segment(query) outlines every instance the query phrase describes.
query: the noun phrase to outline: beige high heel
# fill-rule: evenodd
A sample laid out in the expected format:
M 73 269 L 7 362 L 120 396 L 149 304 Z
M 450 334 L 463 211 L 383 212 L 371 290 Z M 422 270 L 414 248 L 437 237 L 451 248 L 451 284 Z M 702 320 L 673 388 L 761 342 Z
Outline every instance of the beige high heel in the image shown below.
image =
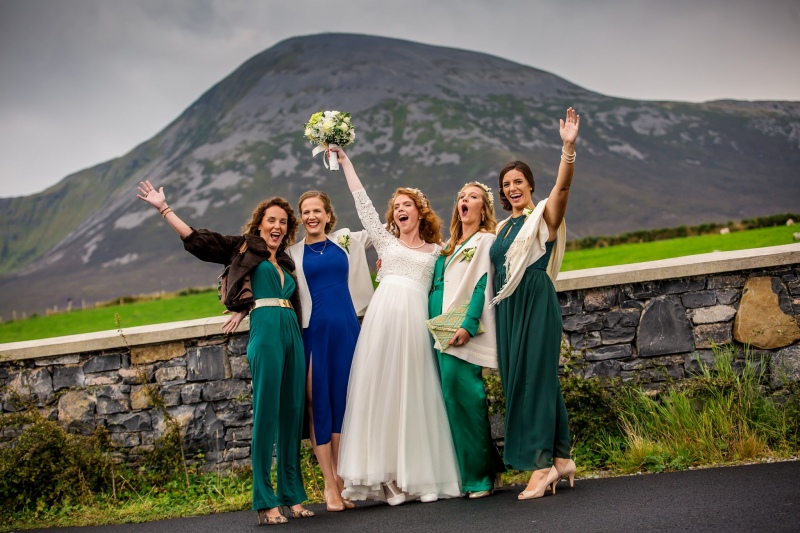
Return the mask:
M 553 494 L 555 494 L 555 482 L 560 478 L 557 470 L 554 466 L 550 468 L 544 480 L 537 486 L 535 490 L 525 491 L 521 492 L 518 496 L 519 500 L 535 499 L 544 496 L 547 489 L 552 487 Z
M 564 466 L 562 470 L 558 471 L 559 477 L 553 484 L 553 493 L 555 493 L 555 485 L 558 484 L 561 479 L 568 478 L 571 489 L 574 489 L 574 479 L 576 471 L 576 466 L 575 462 L 570 458 Z
M 327 494 L 329 490 L 327 488 L 323 491 L 323 495 L 326 503 L 326 510 L 329 512 L 340 512 L 345 510 L 346 506 L 343 498 L 341 503 L 338 504 L 334 503 L 329 503 Z M 329 489 L 333 492 L 336 493 L 336 489 Z

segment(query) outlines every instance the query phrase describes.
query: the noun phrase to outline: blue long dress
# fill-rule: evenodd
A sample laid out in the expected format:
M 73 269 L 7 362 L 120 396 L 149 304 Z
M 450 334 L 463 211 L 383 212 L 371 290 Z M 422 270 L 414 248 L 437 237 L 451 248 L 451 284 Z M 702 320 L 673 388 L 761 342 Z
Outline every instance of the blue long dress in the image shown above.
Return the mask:
M 351 364 L 360 328 L 348 287 L 349 262 L 345 251 L 329 242 L 324 248 L 322 243 L 306 244 L 303 256 L 303 270 L 312 301 L 312 310 L 308 327 L 303 332 L 303 339 L 307 372 L 310 365 L 312 373 L 312 400 L 314 435 L 318 446 L 330 442 L 332 433 L 341 433 Z M 318 253 L 320 249 L 325 249 L 323 254 Z

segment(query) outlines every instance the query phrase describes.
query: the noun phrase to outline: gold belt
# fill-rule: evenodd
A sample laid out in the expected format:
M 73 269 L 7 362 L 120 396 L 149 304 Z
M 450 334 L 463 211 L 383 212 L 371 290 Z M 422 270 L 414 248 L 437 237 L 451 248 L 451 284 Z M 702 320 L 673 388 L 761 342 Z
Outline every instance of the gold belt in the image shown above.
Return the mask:
M 261 307 L 279 307 L 293 309 L 293 307 L 290 301 L 286 299 L 272 298 L 261 298 L 254 301 L 253 309 Z

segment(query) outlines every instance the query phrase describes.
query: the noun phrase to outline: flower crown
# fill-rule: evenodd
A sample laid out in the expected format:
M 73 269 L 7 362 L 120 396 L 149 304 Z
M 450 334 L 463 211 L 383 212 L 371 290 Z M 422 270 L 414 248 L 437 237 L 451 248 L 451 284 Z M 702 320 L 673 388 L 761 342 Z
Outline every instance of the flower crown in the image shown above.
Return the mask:
M 482 188 L 487 194 L 489 207 L 493 212 L 494 208 L 494 203 L 492 191 L 488 186 L 480 182 L 475 181 L 464 184 L 464 185 L 459 193 L 469 186 L 476 186 Z
M 416 188 L 408 187 L 403 187 L 404 190 L 410 191 L 416 196 L 419 201 L 424 207 L 428 207 L 429 205 L 427 198 L 421 190 Z M 396 198 L 397 194 L 392 199 Z

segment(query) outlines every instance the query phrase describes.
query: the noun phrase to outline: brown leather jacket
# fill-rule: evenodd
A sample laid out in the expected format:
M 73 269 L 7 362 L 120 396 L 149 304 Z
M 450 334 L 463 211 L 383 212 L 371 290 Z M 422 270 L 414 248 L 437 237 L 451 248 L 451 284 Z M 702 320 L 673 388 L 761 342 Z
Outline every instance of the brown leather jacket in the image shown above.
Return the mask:
M 270 253 L 264 240 L 259 236 L 250 234 L 234 236 L 222 235 L 209 230 L 192 228 L 192 233 L 182 239 L 186 250 L 200 260 L 230 266 L 228 277 L 228 289 L 226 299 L 222 304 L 231 311 L 249 311 L 254 301 L 250 276 L 253 269 L 263 261 L 269 259 Z M 284 250 L 279 250 L 276 257 L 278 264 L 291 273 L 292 277 L 296 279 L 294 274 L 295 266 L 293 261 Z M 302 324 L 299 292 L 295 290 L 290 299 L 298 319 L 298 325 Z

